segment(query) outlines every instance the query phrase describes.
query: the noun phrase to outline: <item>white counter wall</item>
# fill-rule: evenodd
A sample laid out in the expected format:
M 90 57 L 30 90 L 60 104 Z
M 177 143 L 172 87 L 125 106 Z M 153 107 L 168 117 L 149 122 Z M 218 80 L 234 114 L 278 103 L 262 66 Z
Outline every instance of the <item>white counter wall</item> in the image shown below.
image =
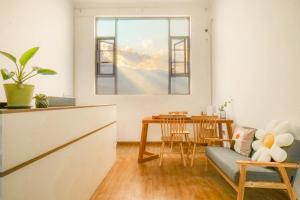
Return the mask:
M 165 113 L 169 111 L 179 110 L 183 110 L 193 114 L 200 114 L 205 107 L 210 104 L 211 99 L 209 43 L 208 34 L 203 31 L 207 28 L 209 15 L 206 11 L 207 0 L 196 1 L 178 2 L 174 3 L 168 2 L 150 3 L 152 2 L 118 3 L 92 4 L 80 3 L 75 11 L 75 95 L 79 104 L 117 103 L 118 107 L 117 111 L 118 129 L 118 141 L 139 141 L 140 137 L 141 123 L 142 118 L 146 116 L 150 116 L 156 113 Z M 181 16 L 191 16 L 191 95 L 95 95 L 95 16 Z M 151 126 L 149 132 L 149 140 L 158 140 L 160 133 L 159 128 Z
M 0 114 L 0 138 L 1 164 L 0 168 L 1 172 L 4 176 L 0 178 L 0 200 L 89 200 L 115 161 L 116 157 L 116 109 L 114 105 L 110 106 L 104 106 L 66 109 Z M 42 155 L 42 158 L 15 170 L 10 171 L 17 166 Z

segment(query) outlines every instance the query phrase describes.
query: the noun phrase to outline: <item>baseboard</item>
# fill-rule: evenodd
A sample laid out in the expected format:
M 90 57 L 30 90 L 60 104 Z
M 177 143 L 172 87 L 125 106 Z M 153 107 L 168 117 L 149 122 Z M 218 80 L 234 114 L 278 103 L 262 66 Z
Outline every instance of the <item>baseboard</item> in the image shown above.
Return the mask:
M 125 144 L 130 145 L 139 145 L 140 143 L 140 141 L 117 141 L 117 144 L 120 145 L 127 145 Z M 161 141 L 147 141 L 147 144 L 161 144 Z

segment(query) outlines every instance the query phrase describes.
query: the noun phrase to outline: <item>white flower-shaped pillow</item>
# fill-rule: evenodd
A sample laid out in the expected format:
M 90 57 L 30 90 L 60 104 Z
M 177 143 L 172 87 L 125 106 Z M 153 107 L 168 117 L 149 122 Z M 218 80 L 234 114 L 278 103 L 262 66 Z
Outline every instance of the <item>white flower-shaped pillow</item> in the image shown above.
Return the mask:
M 266 126 L 265 130 L 261 129 L 257 130 L 254 136 L 258 139 L 252 143 L 252 147 L 256 152 L 252 155 L 252 160 L 263 162 L 270 162 L 272 159 L 277 162 L 282 162 L 286 160 L 287 158 L 287 154 L 285 150 L 280 147 L 284 147 L 289 146 L 293 143 L 294 139 L 293 135 L 290 133 L 288 133 L 289 129 L 289 122 L 284 122 L 272 121 Z

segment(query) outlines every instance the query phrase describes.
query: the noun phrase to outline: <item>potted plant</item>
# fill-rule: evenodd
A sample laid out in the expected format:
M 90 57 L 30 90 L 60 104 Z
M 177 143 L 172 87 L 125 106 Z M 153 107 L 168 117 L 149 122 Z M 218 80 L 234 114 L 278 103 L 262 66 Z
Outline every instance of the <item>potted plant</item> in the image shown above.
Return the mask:
M 220 118 L 223 119 L 227 118 L 226 117 L 226 113 L 225 108 L 231 103 L 232 103 L 233 100 L 232 99 L 228 101 L 223 102 L 225 103 L 221 105 L 218 110 L 219 110 L 220 114 Z
M 4 80 L 8 80 L 10 79 L 14 81 L 14 83 L 10 83 L 4 84 L 4 87 L 7 99 L 7 107 L 12 108 L 19 108 L 30 107 L 34 89 L 34 85 L 24 84 L 27 81 L 37 75 L 52 75 L 56 74 L 56 71 L 50 69 L 38 67 L 36 66 L 32 67 L 31 72 L 25 72 L 25 67 L 28 62 L 35 54 L 39 49 L 39 47 L 33 47 L 25 52 L 20 58 L 18 63 L 16 58 L 11 54 L 6 52 L 0 51 L 0 55 L 1 54 L 10 60 L 15 64 L 16 70 L 14 71 L 9 71 L 5 68 L 1 69 L 1 75 Z
M 48 97 L 44 94 L 37 94 L 33 97 L 35 100 L 36 109 L 37 108 L 47 108 L 49 106 L 49 102 Z

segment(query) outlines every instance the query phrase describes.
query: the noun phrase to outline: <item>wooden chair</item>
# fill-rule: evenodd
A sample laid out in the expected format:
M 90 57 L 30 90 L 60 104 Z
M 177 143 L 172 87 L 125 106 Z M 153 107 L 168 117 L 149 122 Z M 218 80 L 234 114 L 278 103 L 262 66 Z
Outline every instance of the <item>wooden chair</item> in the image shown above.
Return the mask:
M 197 146 L 204 146 L 208 145 L 209 142 L 210 146 L 213 142 L 213 138 L 219 139 L 218 138 L 218 125 L 217 121 L 218 117 L 216 116 L 192 116 L 193 126 L 193 137 L 189 139 L 192 145 L 192 153 L 191 164 L 189 165 L 193 166 L 196 149 Z M 207 141 L 206 138 L 210 138 L 212 140 Z
M 169 114 L 167 115 L 159 115 L 159 118 L 166 119 L 171 117 L 172 118 L 182 118 L 184 122 L 184 119 L 186 119 L 186 114 L 189 112 L 179 112 L 175 111 L 177 112 L 169 112 Z M 188 143 L 188 145 L 190 145 L 189 140 L 189 138 L 190 132 L 187 130 L 186 125 L 187 124 L 183 123 L 182 123 L 182 127 L 183 131 L 180 131 L 182 132 L 177 134 L 181 134 L 183 135 L 185 140 L 184 143 Z M 173 148 L 173 142 L 169 143 L 171 144 L 171 152 Z
M 168 113 L 170 114 L 168 115 L 186 115 L 189 113 L 185 111 L 172 111 Z
M 263 162 L 248 160 L 236 160 L 236 163 L 239 167 L 239 173 L 238 182 L 233 181 L 227 174 L 223 172 L 222 167 L 218 166 L 211 158 L 207 158 L 210 163 L 224 178 L 233 188 L 237 193 L 237 200 L 244 200 L 244 194 L 246 188 L 255 188 L 278 189 L 282 189 L 287 190 L 288 195 L 291 200 L 296 200 L 296 196 L 293 190 L 293 184 L 297 170 L 299 167 L 300 157 L 298 152 L 300 152 L 300 140 L 295 140 L 291 147 L 288 148 L 287 152 L 288 156 L 288 160 L 282 163 L 276 162 Z M 281 182 L 268 181 L 264 181 L 264 176 L 262 175 L 260 176 L 260 180 L 255 181 L 247 179 L 249 178 L 247 174 L 247 169 L 252 168 L 252 170 L 255 167 L 262 167 L 277 170 L 279 175 L 281 179 Z M 225 139 L 207 139 L 215 142 L 218 141 L 220 142 L 229 141 L 233 144 L 235 140 Z M 253 174 L 253 170 L 251 171 Z
M 165 147 L 166 143 L 170 143 L 171 145 L 171 150 L 169 153 L 173 153 L 173 144 L 179 144 L 180 148 L 181 159 L 182 159 L 184 166 L 186 166 L 186 161 L 184 153 L 183 145 L 186 141 L 188 137 L 187 134 L 190 134 L 189 133 L 186 129 L 185 121 L 186 117 L 185 115 L 160 115 L 160 118 L 162 118 L 161 129 L 161 139 L 162 143 L 161 147 L 160 160 L 159 165 L 161 166 L 162 165 L 163 157 L 166 152 L 165 151 Z

